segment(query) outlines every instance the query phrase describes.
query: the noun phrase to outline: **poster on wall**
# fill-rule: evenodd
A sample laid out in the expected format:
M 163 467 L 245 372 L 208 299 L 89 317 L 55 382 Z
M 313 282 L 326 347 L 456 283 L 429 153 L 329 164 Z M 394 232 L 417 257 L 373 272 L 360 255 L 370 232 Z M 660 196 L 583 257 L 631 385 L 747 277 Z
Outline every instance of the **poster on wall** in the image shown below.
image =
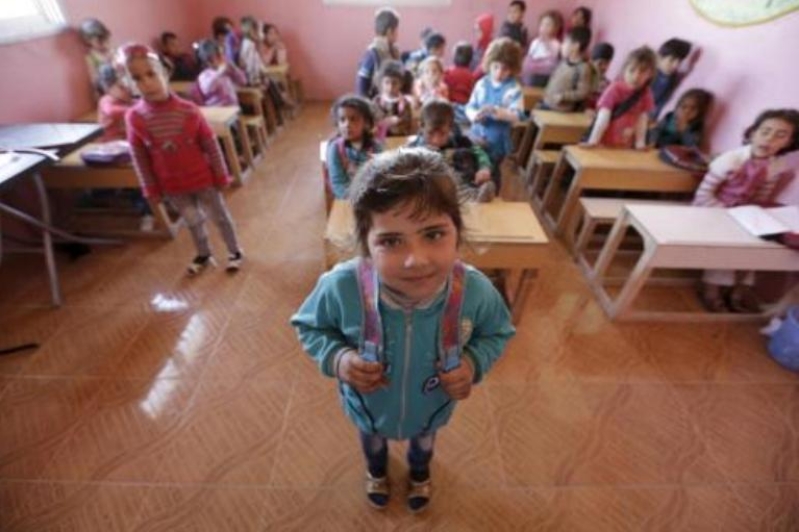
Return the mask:
M 799 0 L 690 0 L 691 5 L 705 18 L 719 25 L 730 26 L 743 26 L 763 23 L 785 15 L 799 9 Z

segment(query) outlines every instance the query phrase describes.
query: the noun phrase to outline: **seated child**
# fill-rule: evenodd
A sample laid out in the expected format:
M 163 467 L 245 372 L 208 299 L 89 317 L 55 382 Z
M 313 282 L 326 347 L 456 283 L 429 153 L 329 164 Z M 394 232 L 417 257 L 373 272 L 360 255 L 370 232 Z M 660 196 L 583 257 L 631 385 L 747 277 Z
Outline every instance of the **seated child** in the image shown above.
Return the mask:
M 439 155 L 424 149 L 403 149 L 378 155 L 358 175 L 353 185 L 352 201 L 360 257 L 338 265 L 323 275 L 291 320 L 303 346 L 325 376 L 335 378 L 344 412 L 358 429 L 366 467 L 364 486 L 367 502 L 377 509 L 385 509 L 390 501 L 388 440 L 409 439 L 406 503 L 410 512 L 419 512 L 428 507 L 432 492 L 430 465 L 437 433 L 448 423 L 457 404 L 467 399 L 473 386 L 483 380 L 515 332 L 505 302 L 483 273 L 458 261 L 458 247 L 464 239 L 463 219 L 453 177 Z
M 419 67 L 423 61 L 429 57 L 436 57 L 443 61 L 446 47 L 446 39 L 440 32 L 429 31 L 424 38 L 424 44 L 423 48 L 411 52 L 405 62 L 405 66 L 408 71 L 412 73 L 414 77 L 418 76 L 419 71 Z
M 100 21 L 94 18 L 90 18 L 82 21 L 79 27 L 79 34 L 84 43 L 88 48 L 87 54 L 85 58 L 88 67 L 91 83 L 98 97 L 103 94 L 101 86 L 99 82 L 99 71 L 101 64 L 113 64 L 113 51 L 109 45 L 110 38 L 111 34 L 107 27 Z
M 390 8 L 382 8 L 375 14 L 375 37 L 373 41 L 367 48 L 359 64 L 356 78 L 356 93 L 370 99 L 379 93 L 377 76 L 384 61 L 400 59 L 400 53 L 396 45 L 398 36 L 399 16 L 397 12 Z
M 691 50 L 691 44 L 681 39 L 673 38 L 664 42 L 658 50 L 657 69 L 651 87 L 655 107 L 651 113 L 651 119 L 657 119 L 661 111 L 687 73 L 679 71 L 681 63 L 689 54 Z
M 197 89 L 203 106 L 238 106 L 239 102 L 236 90 L 237 86 L 246 86 L 247 80 L 245 73 L 236 66 L 226 61 L 223 55 L 223 51 L 215 40 L 207 39 L 200 42 L 197 49 L 199 57 L 205 67 L 197 79 Z
M 455 126 L 455 111 L 449 102 L 433 100 L 424 105 L 421 111 L 421 131 L 409 145 L 415 147 L 424 147 L 441 153 L 447 163 L 453 170 L 459 181 L 459 194 L 465 201 L 491 202 L 496 194 L 496 187 L 491 178 L 491 161 L 483 149 L 472 143 L 470 139 L 459 132 Z
M 507 37 L 512 39 L 525 50 L 529 42 L 528 33 L 527 29 L 523 22 L 524 15 L 526 10 L 526 3 L 522 0 L 512 0 L 509 5 L 508 10 L 507 17 L 500 28 L 499 37 Z
M 492 161 L 492 176 L 499 194 L 500 188 L 500 163 L 511 150 L 511 127 L 520 120 L 523 114 L 523 101 L 521 87 L 517 79 L 521 66 L 522 50 L 515 42 L 507 38 L 499 38 L 491 43 L 483 59 L 483 68 L 489 73 L 477 82 L 466 108 L 466 113 L 472 124 L 471 134 L 478 143 L 485 148 Z
M 419 65 L 418 76 L 413 85 L 413 95 L 416 106 L 420 107 L 430 100 L 437 99 L 448 100 L 449 95 L 448 88 L 444 80 L 444 70 L 442 61 L 438 57 L 430 56 Z
M 550 78 L 546 88 L 542 108 L 563 112 L 572 112 L 581 111 L 584 107 L 584 102 L 588 96 L 590 89 L 591 67 L 584 59 L 584 54 L 590 38 L 588 30 L 582 27 L 577 27 L 570 30 L 564 40 L 562 48 L 563 59 Z
M 697 190 L 693 201 L 693 205 L 726 208 L 751 204 L 767 206 L 772 203 L 775 193 L 786 180 L 794 179 L 799 163 L 799 111 L 792 109 L 765 110 L 744 133 L 744 146 L 725 153 L 713 160 L 708 171 Z M 699 294 L 703 304 L 710 312 L 759 312 L 759 304 L 751 289 L 754 284 L 754 273 L 729 270 L 706 270 L 703 276 Z
M 212 22 L 212 31 L 213 37 L 224 51 L 224 55 L 227 62 L 235 65 L 239 65 L 239 53 L 241 45 L 241 40 L 236 31 L 232 20 L 227 17 L 216 17 Z
M 413 123 L 412 103 L 406 95 L 402 94 L 401 89 L 404 78 L 404 68 L 400 62 L 391 60 L 382 64 L 379 83 L 381 91 L 379 95 L 374 98 L 373 102 L 377 109 L 378 117 L 376 138 L 381 141 L 387 136 L 407 136 L 412 133 Z
M 622 69 L 622 79 L 612 82 L 601 96 L 597 104 L 597 115 L 585 146 L 601 145 L 606 147 L 646 149 L 648 122 L 648 114 L 655 107 L 649 85 L 655 70 L 656 56 L 650 48 L 644 46 L 634 50 L 627 57 Z
M 665 115 L 649 133 L 649 143 L 658 148 L 671 145 L 678 145 L 699 148 L 702 141 L 703 130 L 706 117 L 713 98 L 710 93 L 702 89 L 695 88 L 687 91 L 680 97 L 674 110 Z
M 262 56 L 267 66 L 276 66 L 288 64 L 286 47 L 276 26 L 265 22 L 263 25 L 264 45 L 262 51 Z
M 99 83 L 102 89 L 103 93 L 98 103 L 98 122 L 103 128 L 104 132 L 100 142 L 126 139 L 125 122 L 125 115 L 134 103 L 133 95 L 126 85 L 119 78 L 116 68 L 110 64 L 102 64 L 99 69 Z
M 171 79 L 177 81 L 195 81 L 200 71 L 200 68 L 195 59 L 191 54 L 185 53 L 181 50 L 177 34 L 167 31 L 161 34 L 161 56 L 163 61 L 171 74 Z
M 288 94 L 270 79 L 268 68 L 261 54 L 263 40 L 262 25 L 253 17 L 245 16 L 241 18 L 242 39 L 239 54 L 239 65 L 246 74 L 249 85 L 262 88 L 278 109 L 290 109 L 294 107 L 294 103 Z M 282 115 L 278 112 L 278 119 L 282 121 Z
M 471 95 L 475 82 L 469 67 L 473 56 L 473 48 L 468 42 L 462 41 L 455 46 L 453 61 L 453 65 L 445 70 L 444 77 L 444 81 L 448 88 L 449 100 L 454 103 L 464 105 L 467 103 Z
M 338 99 L 332 107 L 332 116 L 337 132 L 327 143 L 326 161 L 328 186 L 336 199 L 346 199 L 349 194 L 349 187 L 359 167 L 375 154 L 381 152 L 383 148 L 374 138 L 375 118 L 371 103 L 364 98 L 354 95 L 345 95 Z
M 227 271 L 234 272 L 240 268 L 243 258 L 231 216 L 227 209 L 221 190 L 230 183 L 230 177 L 215 135 L 196 105 L 178 97 L 169 91 L 165 69 L 156 54 L 146 46 L 139 44 L 128 44 L 120 50 L 127 74 L 141 95 L 141 100 L 126 114 L 127 132 L 135 169 L 145 196 L 155 201 L 166 200 L 178 210 L 189 228 L 197 252 L 187 268 L 189 275 L 194 275 L 214 264 L 205 223 L 207 217 L 217 225 L 228 249 Z M 205 209 L 210 213 L 206 218 Z
M 494 24 L 494 16 L 490 13 L 483 13 L 476 18 L 474 28 L 475 39 L 474 52 L 471 67 L 475 80 L 480 79 L 485 73 L 482 67 L 483 62 L 482 60 L 485 53 L 493 38 Z
M 561 43 L 558 38 L 561 33 L 563 22 L 561 14 L 555 10 L 550 10 L 542 14 L 539 20 L 538 36 L 531 43 L 524 61 L 522 79 L 525 86 L 546 87 L 552 72 L 557 68 L 561 51 Z
M 590 30 L 592 18 L 592 11 L 589 7 L 581 6 L 574 9 L 570 16 L 568 29 L 579 27 L 582 27 Z
M 591 86 L 588 97 L 585 105 L 586 109 L 595 109 L 599 98 L 604 91 L 609 85 L 611 81 L 607 78 L 606 74 L 615 52 L 614 48 L 611 44 L 602 42 L 595 45 L 592 50 L 591 55 Z

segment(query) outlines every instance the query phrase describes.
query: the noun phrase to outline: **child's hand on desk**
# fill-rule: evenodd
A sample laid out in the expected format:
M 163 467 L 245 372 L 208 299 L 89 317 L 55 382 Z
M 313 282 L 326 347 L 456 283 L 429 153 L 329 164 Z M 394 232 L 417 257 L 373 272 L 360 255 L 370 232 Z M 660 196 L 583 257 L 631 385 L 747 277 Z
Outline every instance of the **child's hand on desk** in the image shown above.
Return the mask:
M 490 170 L 486 169 L 482 169 L 477 172 L 476 173 L 474 178 L 475 184 L 479 185 L 491 180 L 491 175 Z
M 446 373 L 439 371 L 438 375 L 440 379 L 441 385 L 446 393 L 453 399 L 458 400 L 462 400 L 469 397 L 474 377 L 474 368 L 470 359 L 464 355 L 461 359 L 461 364 L 456 368 Z
M 368 362 L 364 360 L 354 351 L 346 351 L 338 362 L 337 377 L 351 386 L 361 393 L 371 393 L 382 387 L 387 385 L 388 381 L 383 374 L 383 364 L 376 362 Z

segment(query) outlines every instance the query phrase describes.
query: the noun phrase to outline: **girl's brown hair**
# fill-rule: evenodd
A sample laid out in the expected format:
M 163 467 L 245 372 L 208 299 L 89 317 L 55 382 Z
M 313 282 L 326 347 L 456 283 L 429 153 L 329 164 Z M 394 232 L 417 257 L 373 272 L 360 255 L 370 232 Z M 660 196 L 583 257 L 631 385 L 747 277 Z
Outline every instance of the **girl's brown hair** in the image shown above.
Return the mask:
M 508 67 L 514 76 L 518 75 L 521 70 L 523 53 L 522 49 L 516 42 L 509 38 L 505 37 L 493 40 L 489 45 L 482 60 L 482 67 L 485 72 L 489 72 L 491 63 L 498 62 Z
M 771 109 L 762 112 L 756 119 L 754 123 L 745 130 L 743 140 L 745 144 L 749 144 L 751 136 L 761 125 L 765 121 L 771 119 L 779 119 L 791 125 L 793 129 L 790 143 L 776 154 L 779 155 L 792 151 L 799 150 L 799 111 L 795 109 Z
M 415 218 L 433 214 L 444 214 L 449 216 L 455 225 L 460 243 L 463 230 L 463 221 L 457 191 L 456 178 L 440 154 L 424 148 L 403 148 L 377 155 L 360 168 L 350 187 L 350 197 L 355 219 L 355 238 L 362 256 L 368 256 L 368 234 L 372 226 L 372 213 L 384 213 L 398 206 L 407 205 L 411 206 L 411 216 Z
M 636 65 L 647 68 L 654 73 L 657 67 L 657 56 L 651 48 L 647 46 L 642 46 L 635 49 L 629 53 L 622 67 L 622 72 L 626 71 L 628 67 Z

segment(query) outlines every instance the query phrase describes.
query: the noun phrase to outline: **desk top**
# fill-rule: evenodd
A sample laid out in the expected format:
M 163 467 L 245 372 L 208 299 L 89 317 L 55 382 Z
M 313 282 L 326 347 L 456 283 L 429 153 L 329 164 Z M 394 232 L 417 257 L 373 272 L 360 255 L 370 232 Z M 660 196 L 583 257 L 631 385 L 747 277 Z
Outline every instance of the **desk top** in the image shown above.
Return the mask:
M 653 238 L 655 242 L 661 245 L 693 245 L 704 247 L 725 246 L 775 248 L 782 248 L 777 244 L 768 242 L 750 234 L 730 216 L 724 208 L 717 208 L 690 206 L 660 205 L 639 205 L 629 204 L 624 207 L 641 228 Z
M 541 87 L 522 87 L 522 92 L 525 110 L 532 110 L 537 103 L 543 99 L 545 90 Z
M 490 203 L 477 203 L 467 204 L 464 210 L 465 237 L 467 242 L 484 244 L 491 243 L 538 244 L 548 244 L 548 239 L 544 230 L 527 202 L 509 202 L 495 201 Z M 332 207 L 325 232 L 325 239 L 336 245 L 347 245 L 351 244 L 354 225 L 352 209 L 347 201 L 335 200 Z
M 275 65 L 267 66 L 265 70 L 266 74 L 283 75 L 288 74 L 289 68 L 289 64 L 283 64 L 281 65 Z
M 412 136 L 403 136 L 387 137 L 384 143 L 384 150 L 387 151 L 393 150 L 404 146 L 416 137 L 413 134 Z M 319 146 L 320 154 L 320 160 L 322 163 L 326 163 L 327 146 L 328 141 L 326 140 L 321 141 Z
M 665 163 L 659 159 L 657 150 L 645 150 L 602 148 L 597 147 L 591 148 L 586 148 L 578 146 L 569 146 L 564 148 L 566 153 L 575 166 L 581 168 L 625 170 L 634 170 L 644 172 L 677 172 L 690 175 L 690 173 Z
M 237 117 L 240 112 L 240 108 L 237 106 L 210 106 L 208 107 L 200 107 L 201 113 L 210 124 L 218 123 L 219 124 L 226 124 Z
M 50 162 L 47 158 L 41 155 L 25 153 L 0 153 L 0 186 L 24 174 L 37 170 L 44 165 Z
M 532 118 L 535 124 L 540 127 L 570 127 L 577 128 L 584 130 L 590 126 L 592 121 L 592 117 L 586 113 L 565 113 L 554 111 L 536 109 L 532 111 Z
M 70 151 L 76 147 L 102 134 L 102 127 L 97 124 L 75 123 L 32 123 L 30 124 L 17 124 L 0 126 L 0 149 L 45 148 L 56 148 L 63 151 Z

